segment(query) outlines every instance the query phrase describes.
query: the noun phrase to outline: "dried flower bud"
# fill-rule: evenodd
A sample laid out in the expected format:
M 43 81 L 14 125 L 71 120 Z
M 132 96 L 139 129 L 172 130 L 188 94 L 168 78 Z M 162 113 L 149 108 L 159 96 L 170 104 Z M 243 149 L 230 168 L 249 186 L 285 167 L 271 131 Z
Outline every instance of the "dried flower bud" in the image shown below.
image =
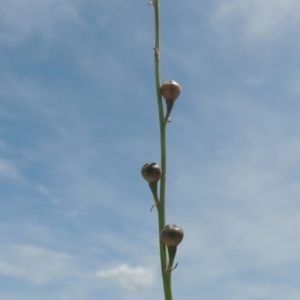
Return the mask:
M 174 102 L 179 96 L 181 92 L 181 88 L 179 84 L 173 80 L 170 80 L 162 84 L 161 88 L 161 92 L 167 103 L 168 102 Z
M 161 168 L 155 163 L 147 163 L 142 167 L 141 172 L 143 177 L 149 184 L 153 184 L 158 182 L 160 180 L 162 172 Z
M 178 226 L 174 224 L 169 224 L 171 225 L 167 225 L 162 229 L 161 234 L 161 238 L 168 248 L 169 247 L 177 247 L 180 243 L 182 240 L 184 236 L 184 233 L 182 229 Z

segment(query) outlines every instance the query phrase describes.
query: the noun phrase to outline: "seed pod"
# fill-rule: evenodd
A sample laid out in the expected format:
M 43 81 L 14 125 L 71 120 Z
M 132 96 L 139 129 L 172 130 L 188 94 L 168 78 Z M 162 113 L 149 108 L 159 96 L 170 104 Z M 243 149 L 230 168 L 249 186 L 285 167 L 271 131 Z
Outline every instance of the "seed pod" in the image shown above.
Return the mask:
M 167 225 L 162 229 L 161 234 L 161 238 L 168 248 L 171 247 L 171 248 L 176 247 L 179 245 L 182 240 L 184 236 L 184 233 L 182 229 L 178 226 L 174 224 L 169 224 L 171 225 Z
M 142 167 L 141 172 L 141 173 L 143 177 L 149 184 L 153 184 L 158 182 L 160 180 L 162 172 L 161 168 L 155 163 L 147 163 Z
M 181 88 L 179 84 L 175 81 L 174 80 L 170 80 L 162 84 L 161 88 L 161 92 L 167 103 L 168 102 L 174 102 L 179 96 L 181 92 Z

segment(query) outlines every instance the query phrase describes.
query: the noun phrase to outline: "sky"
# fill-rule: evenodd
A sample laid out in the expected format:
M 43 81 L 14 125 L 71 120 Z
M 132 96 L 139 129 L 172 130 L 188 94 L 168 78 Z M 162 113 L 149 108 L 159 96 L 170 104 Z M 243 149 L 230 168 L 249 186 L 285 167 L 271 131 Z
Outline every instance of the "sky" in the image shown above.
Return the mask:
M 153 200 L 150 190 L 140 174 L 141 168 L 147 162 L 160 163 L 159 132 L 154 77 L 154 9 L 147 1 L 85 0 L 0 0 L 0 298 L 4 300 L 29 300 L 163 299 L 158 248 L 157 212 L 150 210 Z M 300 300 L 300 61 L 300 2 L 296 0 L 251 0 L 175 1 L 161 0 L 161 82 L 173 79 L 182 86 L 182 94 L 175 102 L 171 122 L 167 125 L 168 152 L 166 222 L 183 227 L 186 236 L 178 248 L 175 260 L 179 264 L 172 274 L 174 300 L 283 300 Z

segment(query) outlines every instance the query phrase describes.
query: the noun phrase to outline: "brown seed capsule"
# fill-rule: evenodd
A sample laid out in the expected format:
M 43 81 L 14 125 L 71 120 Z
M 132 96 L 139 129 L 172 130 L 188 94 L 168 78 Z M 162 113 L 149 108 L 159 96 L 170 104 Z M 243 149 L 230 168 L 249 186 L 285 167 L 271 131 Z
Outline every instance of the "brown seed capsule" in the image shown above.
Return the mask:
M 167 102 L 174 102 L 179 96 L 181 92 L 181 88 L 179 84 L 173 80 L 170 80 L 162 84 L 161 88 L 161 92 L 163 96 Z
M 142 167 L 141 171 L 143 178 L 150 184 L 156 183 L 160 180 L 162 172 L 161 168 L 155 163 L 147 163 Z
M 168 248 L 169 247 L 177 247 L 180 243 L 182 240 L 184 236 L 184 233 L 182 229 L 178 226 L 174 224 L 169 224 L 171 225 L 167 225 L 162 229 L 161 234 L 161 238 Z

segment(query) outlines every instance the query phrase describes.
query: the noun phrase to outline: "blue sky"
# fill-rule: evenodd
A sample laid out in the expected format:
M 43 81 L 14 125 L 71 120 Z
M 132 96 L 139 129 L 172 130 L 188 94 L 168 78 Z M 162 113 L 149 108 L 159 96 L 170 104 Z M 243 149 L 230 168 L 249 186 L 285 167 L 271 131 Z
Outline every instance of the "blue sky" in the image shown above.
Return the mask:
M 145 162 L 159 162 L 159 142 L 153 66 L 154 24 L 153 8 L 143 1 L 87 0 L 0 0 L 0 238 L 0 298 L 6 300 L 163 299 L 159 267 L 156 211 L 149 213 L 153 200 L 146 184 L 139 173 Z M 176 223 L 184 229 L 185 237 L 177 252 L 178 267 L 173 273 L 174 300 L 192 299 L 245 300 L 295 300 L 300 298 L 300 118 L 300 66 L 299 62 L 300 2 L 295 0 L 161 1 L 161 81 L 172 79 L 182 84 L 182 95 L 176 102 L 168 131 L 167 223 Z

